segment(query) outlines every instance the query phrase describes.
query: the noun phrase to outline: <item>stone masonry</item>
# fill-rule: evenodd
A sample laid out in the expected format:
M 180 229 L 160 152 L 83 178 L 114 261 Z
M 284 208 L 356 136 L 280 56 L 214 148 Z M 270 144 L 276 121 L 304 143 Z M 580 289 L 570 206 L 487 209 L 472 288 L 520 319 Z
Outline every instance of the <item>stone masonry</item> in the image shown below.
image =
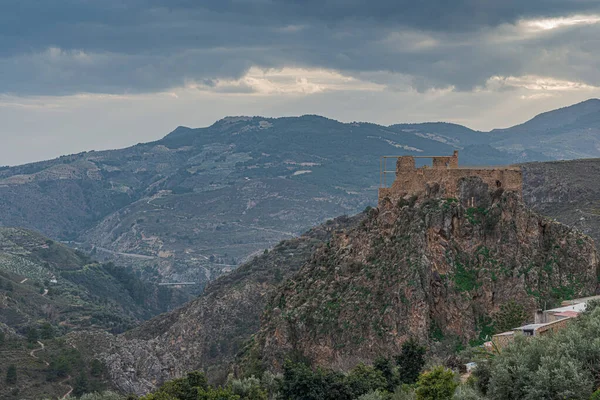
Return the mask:
M 379 189 L 379 202 L 388 199 L 394 203 L 405 196 L 420 195 L 426 195 L 450 198 L 456 198 L 461 180 L 471 177 L 478 177 L 491 190 L 502 189 L 516 192 L 522 196 L 522 175 L 520 167 L 513 166 L 499 167 L 459 167 L 458 160 L 458 150 L 452 156 L 428 157 L 422 157 L 404 156 L 398 157 L 396 165 L 396 177 L 391 187 L 383 187 Z M 416 169 L 415 158 L 429 158 L 433 160 L 432 166 L 426 166 Z M 468 204 L 475 207 L 477 204 Z

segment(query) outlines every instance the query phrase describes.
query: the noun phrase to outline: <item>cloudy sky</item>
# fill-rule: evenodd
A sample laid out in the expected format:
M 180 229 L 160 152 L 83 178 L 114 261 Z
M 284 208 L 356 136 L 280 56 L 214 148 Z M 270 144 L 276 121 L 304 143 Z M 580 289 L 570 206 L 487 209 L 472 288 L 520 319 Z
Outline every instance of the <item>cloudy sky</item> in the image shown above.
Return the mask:
M 1 0 L 0 13 L 0 165 L 10 165 L 93 149 L 116 148 L 160 138 L 177 126 L 204 127 L 227 115 L 253 115 L 276 116 L 318 114 L 344 121 L 369 121 L 383 124 L 447 120 L 483 130 L 519 124 L 537 113 L 600 96 L 600 1 L 594 0 L 149 0 Z

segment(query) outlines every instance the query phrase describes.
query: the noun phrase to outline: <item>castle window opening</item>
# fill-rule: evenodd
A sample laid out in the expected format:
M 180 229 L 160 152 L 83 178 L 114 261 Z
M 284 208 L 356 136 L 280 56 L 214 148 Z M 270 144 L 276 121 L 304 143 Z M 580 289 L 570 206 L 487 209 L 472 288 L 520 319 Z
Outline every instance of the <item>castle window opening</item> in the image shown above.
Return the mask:
M 502 182 L 500 180 L 496 180 L 496 185 L 499 189 L 500 188 L 502 187 Z

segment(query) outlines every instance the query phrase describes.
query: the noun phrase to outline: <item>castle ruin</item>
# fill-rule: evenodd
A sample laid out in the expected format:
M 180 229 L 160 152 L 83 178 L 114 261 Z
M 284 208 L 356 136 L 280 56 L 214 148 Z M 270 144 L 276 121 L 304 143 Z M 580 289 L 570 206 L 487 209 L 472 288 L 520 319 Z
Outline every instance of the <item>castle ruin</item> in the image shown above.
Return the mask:
M 404 196 L 436 193 L 437 195 L 449 198 L 456 198 L 459 191 L 459 183 L 463 178 L 472 177 L 479 177 L 491 189 L 502 189 L 516 192 L 522 196 L 522 175 L 520 167 L 514 166 L 492 167 L 460 167 L 458 161 L 458 151 L 454 151 L 453 156 L 434 156 L 430 157 L 414 156 L 382 157 L 382 186 L 379 190 L 379 202 L 387 198 L 394 203 Z M 389 187 L 385 186 L 385 174 L 394 171 L 385 171 L 386 158 L 397 158 L 394 183 Z M 432 159 L 432 165 L 417 168 L 415 159 L 421 158 Z

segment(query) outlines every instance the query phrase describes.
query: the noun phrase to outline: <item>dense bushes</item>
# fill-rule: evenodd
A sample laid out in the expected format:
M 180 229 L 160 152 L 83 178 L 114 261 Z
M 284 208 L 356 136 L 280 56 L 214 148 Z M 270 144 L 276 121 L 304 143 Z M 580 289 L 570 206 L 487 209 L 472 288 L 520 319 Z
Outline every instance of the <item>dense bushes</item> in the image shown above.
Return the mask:
M 482 389 L 487 389 L 489 400 L 530 399 L 590 399 L 594 390 L 600 387 L 600 341 L 597 336 L 600 331 L 600 308 L 591 302 L 586 312 L 578 318 L 570 323 L 566 328 L 551 335 L 532 338 L 518 336 L 514 342 L 491 360 L 489 375 L 485 371 L 487 364 L 482 365 L 483 371 L 474 370 L 478 380 L 489 379 L 489 386 L 481 385 Z
M 442 367 L 423 373 L 425 347 L 412 340 L 405 343 L 401 354 L 393 358 L 380 358 L 372 365 L 359 364 L 347 373 L 323 368 L 313 368 L 306 364 L 293 362 L 289 360 L 284 363 L 282 375 L 276 375 L 266 372 L 259 378 L 253 376 L 242 379 L 231 379 L 224 387 L 216 388 L 208 385 L 203 375 L 198 372 L 190 373 L 187 377 L 167 382 L 154 393 L 145 396 L 140 400 L 195 400 L 199 399 L 242 400 L 406 400 L 420 399 L 425 400 L 443 400 L 451 398 L 458 384 L 453 372 Z

